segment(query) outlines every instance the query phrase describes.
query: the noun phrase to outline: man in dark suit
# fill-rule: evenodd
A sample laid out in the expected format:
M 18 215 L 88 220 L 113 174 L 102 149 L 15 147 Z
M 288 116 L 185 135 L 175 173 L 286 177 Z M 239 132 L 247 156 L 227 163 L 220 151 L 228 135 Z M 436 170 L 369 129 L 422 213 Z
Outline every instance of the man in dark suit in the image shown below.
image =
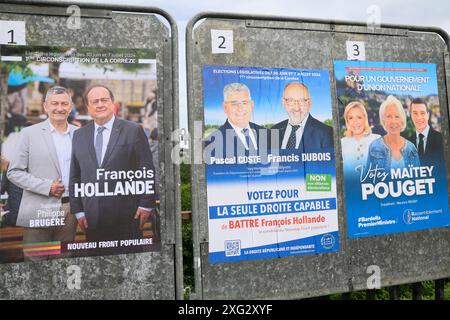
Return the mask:
M 308 88 L 303 83 L 295 82 L 291 82 L 285 86 L 282 99 L 282 103 L 287 113 L 289 118 L 276 124 L 272 128 L 272 135 L 276 137 L 277 133 L 279 138 L 279 149 L 298 149 L 304 151 L 317 151 L 321 148 L 329 148 L 333 147 L 333 132 L 332 128 L 312 117 L 310 113 L 310 109 L 312 104 L 310 94 Z
M 441 133 L 438 132 L 429 126 L 430 113 L 427 104 L 422 98 L 415 98 L 411 103 L 410 108 L 411 118 L 415 128 L 415 132 L 408 138 L 416 147 L 418 151 L 421 165 L 437 164 L 439 162 L 443 162 L 443 141 Z
M 143 225 L 150 216 L 155 205 L 155 189 L 153 181 L 150 189 L 140 194 L 136 192 L 121 193 L 114 195 L 107 194 L 105 184 L 109 192 L 117 190 L 117 184 L 126 185 L 131 182 L 138 180 L 148 182 L 155 179 L 155 173 L 148 141 L 142 128 L 136 123 L 116 118 L 114 114 L 114 96 L 110 89 L 102 85 L 92 85 L 85 91 L 84 98 L 89 113 L 94 121 L 77 130 L 73 138 L 73 149 L 70 174 L 70 200 L 71 210 L 76 216 L 81 229 L 86 233 L 87 241 L 96 241 L 136 239 L 143 237 Z M 98 183 L 100 189 L 92 196 L 80 196 L 80 190 L 88 183 Z M 127 172 L 126 178 L 117 176 L 117 172 Z M 129 171 L 134 176 L 128 176 Z
M 239 83 L 232 83 L 225 86 L 223 90 L 224 99 L 223 104 L 224 111 L 228 118 L 223 125 L 206 138 L 205 149 L 205 156 L 209 164 L 209 156 L 221 158 L 240 156 L 248 156 L 255 155 L 267 152 L 268 146 L 268 130 L 254 123 L 250 122 L 254 106 L 254 102 L 251 97 L 249 88 L 245 84 Z

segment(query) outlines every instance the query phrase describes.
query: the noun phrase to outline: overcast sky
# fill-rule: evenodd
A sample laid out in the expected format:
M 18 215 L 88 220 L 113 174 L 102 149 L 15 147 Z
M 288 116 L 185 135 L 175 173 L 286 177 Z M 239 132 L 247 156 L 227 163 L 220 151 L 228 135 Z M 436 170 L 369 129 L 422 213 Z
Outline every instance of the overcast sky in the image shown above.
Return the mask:
M 185 76 L 185 28 L 189 20 L 197 14 L 204 11 L 235 13 L 257 15 L 269 15 L 312 18 L 318 19 L 350 21 L 366 23 L 374 14 L 374 8 L 379 11 L 380 23 L 436 27 L 440 27 L 450 34 L 450 0 L 432 0 L 428 1 L 420 0 L 364 0 L 350 1 L 338 0 L 334 1 L 328 0 L 240 0 L 236 1 L 226 0 L 102 0 L 87 1 L 83 0 L 74 0 L 73 3 L 94 2 L 108 4 L 118 4 L 141 5 L 157 7 L 169 13 L 175 20 L 178 27 L 180 63 L 180 127 L 187 127 L 186 85 Z

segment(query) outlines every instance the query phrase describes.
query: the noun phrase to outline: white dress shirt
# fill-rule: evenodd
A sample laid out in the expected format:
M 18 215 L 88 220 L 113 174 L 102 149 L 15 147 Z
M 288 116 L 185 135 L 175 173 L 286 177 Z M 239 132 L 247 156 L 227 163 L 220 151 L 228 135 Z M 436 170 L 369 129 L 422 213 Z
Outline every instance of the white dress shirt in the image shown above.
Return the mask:
M 423 130 L 422 134 L 424 135 L 423 142 L 424 140 L 424 148 L 423 152 L 425 152 L 426 147 L 427 143 L 427 138 L 429 134 L 430 127 L 429 125 Z M 416 131 L 416 145 L 417 151 L 419 148 L 419 143 L 420 139 L 419 136 L 420 132 Z
M 49 121 L 50 131 L 52 137 L 56 152 L 61 173 L 61 179 L 65 189 L 64 194 L 63 192 L 62 197 L 69 197 L 69 181 L 70 169 L 72 146 L 72 138 L 69 125 L 67 125 L 67 130 L 62 133 L 58 132 Z
M 108 122 L 101 126 L 94 122 L 94 145 L 95 147 L 95 142 L 97 135 L 98 129 L 99 127 L 103 127 L 106 129 L 102 131 L 103 140 L 101 158 L 100 164 L 101 162 L 102 164 L 111 135 L 113 125 L 114 123 L 115 117 L 113 114 L 113 116 Z
M 255 150 L 257 150 L 257 143 L 256 138 L 253 131 L 248 124 L 246 128 L 240 128 L 234 125 L 228 120 L 228 121 L 236 133 L 236 134 L 239 138 L 247 150 L 249 149 L 249 145 L 248 147 L 247 144 L 244 133 L 242 132 L 244 129 L 248 129 L 250 139 L 253 145 Z

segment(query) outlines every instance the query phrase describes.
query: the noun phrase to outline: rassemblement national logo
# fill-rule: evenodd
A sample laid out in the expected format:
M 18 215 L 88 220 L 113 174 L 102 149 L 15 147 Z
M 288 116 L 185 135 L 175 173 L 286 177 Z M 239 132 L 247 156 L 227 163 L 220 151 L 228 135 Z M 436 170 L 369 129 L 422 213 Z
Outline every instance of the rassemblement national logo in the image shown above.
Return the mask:
M 322 236 L 320 243 L 323 248 L 328 250 L 334 247 L 335 243 L 336 243 L 335 238 L 332 234 L 326 234 Z
M 410 209 L 406 209 L 403 213 L 403 221 L 407 224 L 412 224 L 413 222 L 412 217 L 413 211 Z

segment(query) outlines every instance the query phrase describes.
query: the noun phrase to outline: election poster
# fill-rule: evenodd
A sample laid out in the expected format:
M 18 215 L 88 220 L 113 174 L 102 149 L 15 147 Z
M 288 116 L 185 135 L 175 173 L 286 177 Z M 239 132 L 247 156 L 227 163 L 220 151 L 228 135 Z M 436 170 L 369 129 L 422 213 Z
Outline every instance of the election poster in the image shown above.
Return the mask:
M 340 135 L 342 151 L 344 175 L 345 201 L 347 217 L 348 237 L 355 238 L 450 226 L 450 219 L 443 139 L 443 108 L 447 107 L 439 101 L 438 87 L 435 64 L 427 63 L 398 62 L 340 61 L 334 62 L 340 125 Z
M 48 259 L 160 251 L 159 183 L 156 56 L 153 51 L 140 49 L 84 48 L 37 46 L 1 46 L 0 51 L 2 115 L 6 114 L 6 123 L 1 136 L 1 166 L 0 263 L 43 261 Z
M 336 204 L 336 183 L 329 74 L 327 70 L 306 70 L 279 68 L 218 66 L 203 66 L 204 100 L 204 157 L 206 168 L 209 243 L 209 261 L 213 263 L 260 259 L 282 258 L 300 255 L 329 253 L 339 250 L 338 223 Z

